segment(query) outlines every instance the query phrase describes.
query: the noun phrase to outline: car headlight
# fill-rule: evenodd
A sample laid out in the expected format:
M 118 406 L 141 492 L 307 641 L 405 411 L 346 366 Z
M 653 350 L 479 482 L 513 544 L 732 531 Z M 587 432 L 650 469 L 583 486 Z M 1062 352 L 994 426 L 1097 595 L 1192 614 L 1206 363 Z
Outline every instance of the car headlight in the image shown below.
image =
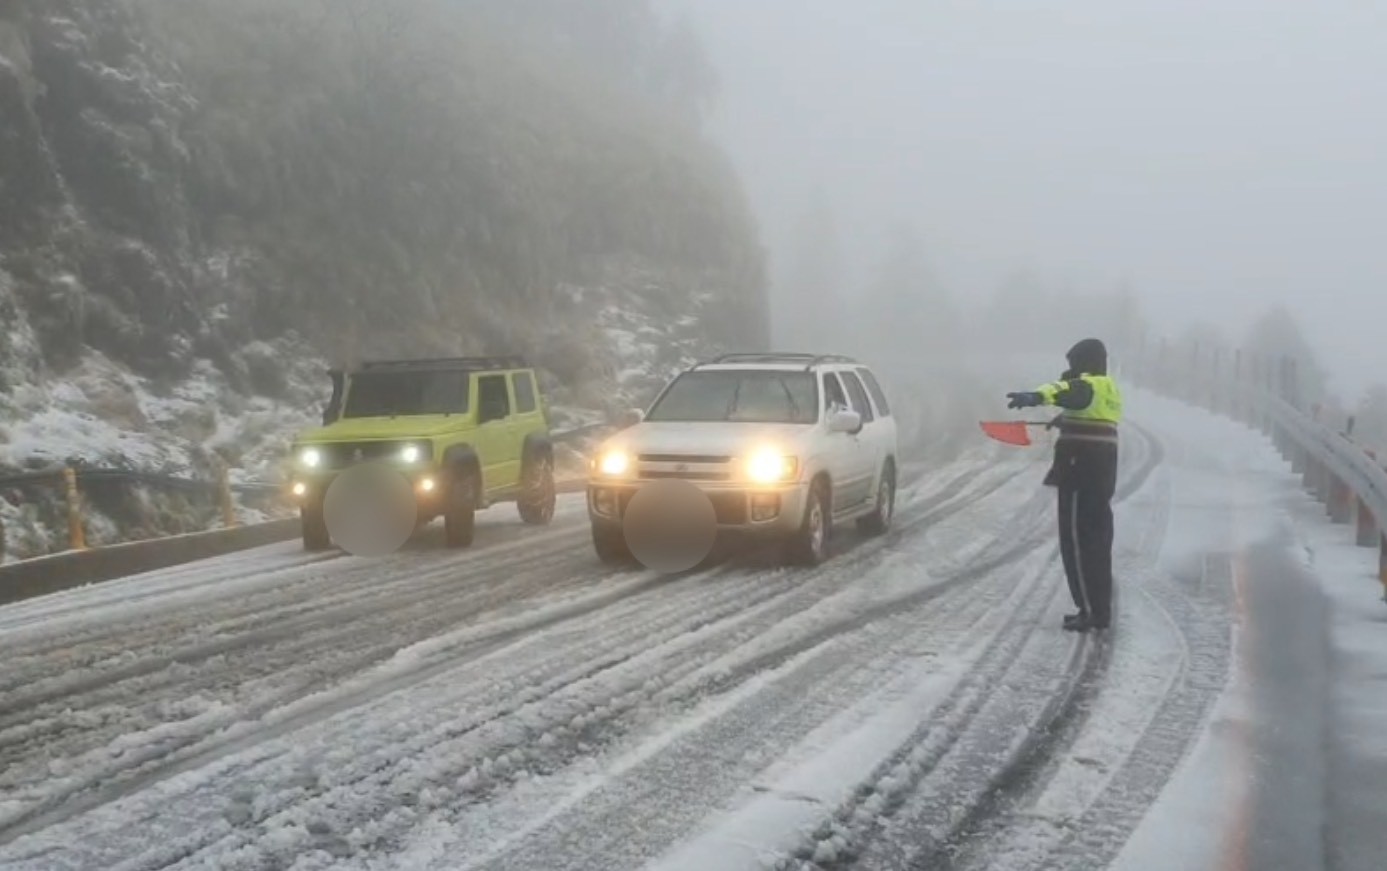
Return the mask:
M 629 454 L 619 449 L 613 449 L 605 452 L 601 455 L 597 464 L 598 471 L 603 475 L 612 476 L 620 476 L 627 473 L 631 465 Z
M 403 447 L 400 453 L 400 458 L 404 464 L 413 464 L 418 462 L 422 456 L 422 449 L 417 445 L 410 444 Z
M 299 454 L 299 460 L 302 465 L 308 468 L 316 468 L 321 465 L 323 457 L 319 449 L 310 447 L 302 450 Z
M 754 483 L 763 484 L 779 483 L 793 479 L 797 472 L 797 459 L 774 449 L 765 449 L 752 454 L 747 459 L 746 472 L 749 479 Z

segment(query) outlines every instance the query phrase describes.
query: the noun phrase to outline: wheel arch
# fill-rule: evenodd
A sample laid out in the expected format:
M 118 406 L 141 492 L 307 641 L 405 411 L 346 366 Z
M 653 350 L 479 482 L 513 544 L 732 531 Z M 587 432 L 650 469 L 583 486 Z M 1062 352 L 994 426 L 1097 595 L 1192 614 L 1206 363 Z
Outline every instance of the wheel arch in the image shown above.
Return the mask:
M 471 473 L 476 479 L 478 484 L 475 496 L 479 502 L 485 490 L 484 473 L 480 459 L 475 447 L 470 444 L 463 443 L 451 446 L 445 450 L 441 465 L 444 471 L 450 475 L 455 475 L 460 472 Z
M 554 458 L 554 445 L 552 437 L 548 432 L 540 431 L 528 433 L 524 438 L 522 449 L 522 469 L 537 460 L 547 460 L 552 462 Z
M 831 512 L 834 496 L 834 484 L 831 472 L 825 468 L 820 468 L 811 476 L 810 483 L 811 488 L 821 488 L 826 504 L 825 509 Z

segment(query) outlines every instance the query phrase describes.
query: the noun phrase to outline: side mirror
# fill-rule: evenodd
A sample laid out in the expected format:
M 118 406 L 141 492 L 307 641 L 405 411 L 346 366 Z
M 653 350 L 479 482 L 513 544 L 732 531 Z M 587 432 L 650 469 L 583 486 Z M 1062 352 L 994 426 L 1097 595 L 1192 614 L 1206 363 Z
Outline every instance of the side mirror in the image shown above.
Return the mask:
M 828 426 L 830 432 L 851 434 L 860 431 L 862 427 L 861 415 L 855 411 L 844 409 L 837 409 L 829 413 Z
M 622 413 L 619 419 L 619 424 L 622 429 L 633 427 L 641 423 L 644 418 L 644 412 L 638 408 L 629 409 Z

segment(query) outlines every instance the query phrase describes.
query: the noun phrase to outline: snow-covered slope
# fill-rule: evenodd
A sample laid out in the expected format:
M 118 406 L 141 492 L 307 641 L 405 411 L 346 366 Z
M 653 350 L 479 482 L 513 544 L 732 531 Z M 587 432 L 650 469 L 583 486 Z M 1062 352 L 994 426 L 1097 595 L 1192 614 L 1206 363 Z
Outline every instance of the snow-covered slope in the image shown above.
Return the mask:
M 631 86 L 642 77 L 582 40 L 634 43 L 661 35 L 661 22 L 630 3 L 603 28 L 601 9 L 572 22 L 551 16 L 484 15 L 447 3 L 352 3 L 354 13 L 322 17 L 318 3 L 251 0 L 231 6 L 208 0 L 21 0 L 0 5 L 0 400 L 0 475 L 69 461 L 210 480 L 215 460 L 227 462 L 238 479 L 272 481 L 288 435 L 319 415 L 328 361 L 454 353 L 525 353 L 543 369 L 563 427 L 604 419 L 614 406 L 636 403 L 668 369 L 704 347 L 757 343 L 765 334 L 761 253 L 737 180 L 692 122 Z M 89 524 L 93 542 L 207 525 L 216 511 L 153 487 L 99 498 Z M 54 486 L 0 486 L 7 556 L 36 554 L 65 538 Z M 556 40 L 569 44 L 561 58 L 545 48 Z

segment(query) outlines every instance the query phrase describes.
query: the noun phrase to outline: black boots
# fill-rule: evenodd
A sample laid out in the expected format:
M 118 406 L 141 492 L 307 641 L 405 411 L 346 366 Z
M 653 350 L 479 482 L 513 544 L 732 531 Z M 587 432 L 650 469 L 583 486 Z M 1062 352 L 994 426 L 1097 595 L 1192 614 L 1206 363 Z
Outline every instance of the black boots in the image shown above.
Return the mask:
M 1091 630 L 1100 631 L 1109 629 L 1109 623 L 1095 621 L 1093 617 L 1085 612 L 1079 612 L 1066 615 L 1063 619 L 1063 627 L 1066 631 L 1087 632 Z

